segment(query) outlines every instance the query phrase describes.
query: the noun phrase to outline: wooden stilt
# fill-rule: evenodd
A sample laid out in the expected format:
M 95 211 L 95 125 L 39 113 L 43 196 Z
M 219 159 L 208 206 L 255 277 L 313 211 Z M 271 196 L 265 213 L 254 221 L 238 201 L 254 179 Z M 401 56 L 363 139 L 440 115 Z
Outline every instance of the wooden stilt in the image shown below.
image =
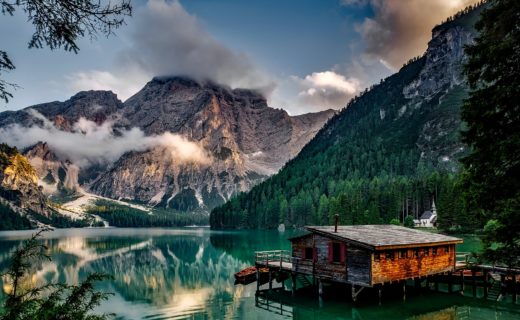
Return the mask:
M 453 292 L 453 285 L 452 272 L 448 272 L 448 292 L 451 293 Z
M 259 267 L 257 267 L 256 270 L 257 287 L 256 291 L 258 292 L 259 291 L 260 281 L 260 276 Z
M 379 286 L 378 289 L 378 295 L 379 305 L 381 305 L 382 291 L 382 286 Z
M 406 281 L 403 281 L 402 285 L 403 291 L 403 301 L 407 300 L 406 299 Z
M 483 278 L 484 284 L 484 298 L 486 299 L 488 298 L 489 288 L 489 273 L 486 269 L 483 273 L 484 280 Z
M 507 289 L 505 278 L 505 276 L 506 275 L 502 274 L 500 276 L 500 281 L 501 289 L 499 297 L 500 298 L 496 299 L 500 301 L 505 296 L 507 292 L 506 287 Z
M 472 270 L 472 291 L 473 297 L 476 297 L 477 293 L 476 280 L 476 272 L 473 268 Z
M 321 279 L 318 278 L 317 280 L 318 282 L 318 294 L 321 299 L 323 292 L 323 285 Z
M 291 274 L 291 278 L 292 282 L 291 284 L 292 286 L 291 285 L 292 294 L 294 297 L 296 290 L 296 278 L 294 274 Z
M 271 269 L 269 269 L 269 289 L 271 292 L 272 288 L 272 279 L 273 281 L 272 273 Z
M 465 281 L 464 276 L 464 270 L 461 270 L 460 273 L 460 291 L 462 295 L 464 294 L 464 290 L 465 286 L 464 281 Z
M 513 273 L 512 276 L 512 301 L 515 305 L 517 301 L 517 289 L 516 274 Z

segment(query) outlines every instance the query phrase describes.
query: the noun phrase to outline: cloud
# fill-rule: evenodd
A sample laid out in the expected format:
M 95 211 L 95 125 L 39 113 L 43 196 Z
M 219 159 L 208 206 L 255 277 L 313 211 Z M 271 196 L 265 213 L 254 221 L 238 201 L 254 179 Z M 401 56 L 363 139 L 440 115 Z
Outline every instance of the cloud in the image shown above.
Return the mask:
M 347 78 L 344 76 L 333 71 L 324 71 L 322 72 L 315 72 L 302 78 L 304 79 L 294 76 L 293 79 L 299 84 L 302 89 L 298 95 L 299 100 L 306 105 L 317 106 L 321 109 L 333 108 L 337 109 L 345 106 L 349 100 L 353 97 L 360 91 L 361 85 L 359 80 L 355 78 Z
M 357 31 L 361 34 L 365 44 L 365 57 L 379 61 L 392 70 L 396 70 L 411 58 L 423 54 L 431 37 L 431 29 L 449 16 L 469 5 L 478 2 L 478 0 L 410 0 L 406 1 L 398 0 L 341 0 L 343 5 L 370 5 L 374 12 L 374 16 L 364 20 L 362 24 L 357 27 Z
M 210 157 L 201 146 L 179 135 L 166 132 L 160 135 L 145 136 L 142 130 L 135 128 L 128 130 L 115 130 L 113 121 L 107 121 L 99 125 L 82 117 L 73 126 L 72 131 L 64 131 L 59 129 L 49 120 L 33 109 L 28 109 L 28 113 L 42 122 L 42 126 L 25 127 L 18 124 L 11 125 L 0 129 L 0 141 L 22 148 L 28 147 L 40 142 L 46 142 L 55 153 L 60 157 L 68 160 L 82 168 L 95 164 L 111 164 L 125 153 L 131 151 L 144 151 L 156 147 L 165 148 L 171 152 L 172 159 L 181 162 L 188 162 L 202 164 L 207 164 L 211 162 Z
M 145 6 L 137 9 L 133 21 L 133 31 L 129 39 L 129 45 L 118 54 L 117 60 L 111 70 L 91 70 L 73 74 L 69 77 L 75 90 L 96 88 L 114 90 L 121 97 L 125 99 L 135 92 L 147 81 L 154 76 L 182 75 L 191 77 L 198 81 L 211 80 L 218 83 L 228 85 L 234 88 L 238 87 L 255 89 L 268 94 L 274 89 L 275 85 L 271 78 L 254 64 L 247 55 L 234 52 L 218 41 L 206 31 L 197 18 L 186 11 L 179 1 L 149 0 Z

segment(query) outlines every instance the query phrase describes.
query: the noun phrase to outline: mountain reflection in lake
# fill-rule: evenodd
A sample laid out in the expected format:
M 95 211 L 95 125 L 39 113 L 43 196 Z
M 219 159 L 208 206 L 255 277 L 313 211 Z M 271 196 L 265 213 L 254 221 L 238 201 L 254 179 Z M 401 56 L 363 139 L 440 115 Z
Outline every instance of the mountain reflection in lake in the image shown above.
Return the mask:
M 253 263 L 253 252 L 259 250 L 288 249 L 290 245 L 286 239 L 296 234 L 292 231 L 281 233 L 274 231 L 214 232 L 204 229 L 65 229 L 48 232 L 42 239 L 51 253 L 52 261 L 45 261 L 34 266 L 33 282 L 40 284 L 47 282 L 61 282 L 76 283 L 92 272 L 102 272 L 115 276 L 113 281 L 102 283 L 100 288 L 116 294 L 99 308 L 101 312 L 115 312 L 120 319 L 290 319 L 368 319 L 384 317 L 388 319 L 412 318 L 417 319 L 468 319 L 466 310 L 474 310 L 473 315 L 484 315 L 499 319 L 518 319 L 519 311 L 514 307 L 501 304 L 499 309 L 493 304 L 479 300 L 443 294 L 433 294 L 409 299 L 405 304 L 401 301 L 385 303 L 381 306 L 371 304 L 354 307 L 347 302 L 347 297 L 330 297 L 320 306 L 315 298 L 303 296 L 283 303 L 277 298 L 268 299 L 268 310 L 255 297 L 256 284 L 234 286 L 233 274 Z M 31 232 L 0 232 L 0 265 L 4 270 L 7 265 L 10 252 L 32 233 Z M 276 304 L 284 306 L 288 312 L 280 312 L 273 308 Z

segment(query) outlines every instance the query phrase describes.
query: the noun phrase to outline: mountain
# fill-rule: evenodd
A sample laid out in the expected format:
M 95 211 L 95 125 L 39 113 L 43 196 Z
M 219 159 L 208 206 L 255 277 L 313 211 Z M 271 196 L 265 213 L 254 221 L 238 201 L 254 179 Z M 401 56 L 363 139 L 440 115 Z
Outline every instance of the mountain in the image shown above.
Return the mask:
M 253 188 L 250 192 L 242 194 L 212 211 L 210 221 L 212 228 L 274 228 L 280 224 L 296 225 L 333 223 L 335 214 L 339 214 L 343 224 L 387 223 L 394 219 L 403 221 L 407 216 L 416 217 L 429 208 L 435 198 L 442 222 L 450 226 L 469 224 L 457 215 L 461 205 L 457 176 L 459 168 L 458 159 L 467 152 L 458 135 L 463 125 L 460 118 L 460 107 L 469 90 L 461 72 L 465 58 L 464 46 L 471 43 L 476 34 L 473 26 L 484 6 L 480 6 L 460 14 L 433 29 L 432 38 L 424 55 L 411 60 L 397 72 L 350 101 L 348 105 L 331 119 L 294 159 L 288 162 L 280 172 Z
M 233 89 L 210 82 L 200 83 L 185 77 L 155 77 L 143 89 L 123 103 L 110 91 L 87 91 L 78 93 L 66 101 L 41 104 L 21 110 L 0 113 L 0 129 L 5 140 L 26 141 L 28 136 L 42 136 L 41 141 L 36 141 L 23 151 L 37 172 L 39 183 L 46 193 L 63 197 L 90 193 L 100 197 L 128 201 L 154 207 L 179 211 L 207 211 L 224 202 L 236 193 L 246 191 L 276 172 L 304 146 L 333 114 L 332 110 L 290 117 L 284 110 L 269 107 L 265 98 L 258 92 L 242 89 Z M 80 136 L 93 138 L 98 144 L 85 140 Z M 60 139 L 67 142 L 68 149 L 59 144 Z M 17 140 L 13 138 L 13 132 L 18 133 Z

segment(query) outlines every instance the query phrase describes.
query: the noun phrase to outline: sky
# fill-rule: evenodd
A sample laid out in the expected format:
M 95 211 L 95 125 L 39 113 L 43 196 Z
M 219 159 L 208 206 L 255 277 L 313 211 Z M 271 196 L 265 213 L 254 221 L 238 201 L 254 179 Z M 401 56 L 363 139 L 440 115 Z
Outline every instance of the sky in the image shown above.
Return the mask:
M 80 53 L 76 54 L 62 50 L 28 49 L 27 44 L 35 29 L 20 10 L 13 16 L 1 16 L 0 21 L 1 50 L 7 51 L 17 68 L 1 77 L 19 86 L 9 104 L 0 104 L 0 111 L 20 109 L 35 104 L 52 101 L 63 101 L 81 90 L 113 90 L 123 102 L 134 94 L 155 76 L 180 75 L 189 76 L 201 82 L 209 80 L 235 88 L 248 88 L 260 91 L 266 96 L 271 107 L 284 109 L 293 115 L 329 109 L 341 109 L 353 97 L 365 88 L 394 73 L 410 58 L 420 55 L 426 50 L 433 26 L 477 0 L 186 0 L 132 0 L 133 16 L 126 19 L 126 24 L 108 38 L 84 39 L 79 40 Z

